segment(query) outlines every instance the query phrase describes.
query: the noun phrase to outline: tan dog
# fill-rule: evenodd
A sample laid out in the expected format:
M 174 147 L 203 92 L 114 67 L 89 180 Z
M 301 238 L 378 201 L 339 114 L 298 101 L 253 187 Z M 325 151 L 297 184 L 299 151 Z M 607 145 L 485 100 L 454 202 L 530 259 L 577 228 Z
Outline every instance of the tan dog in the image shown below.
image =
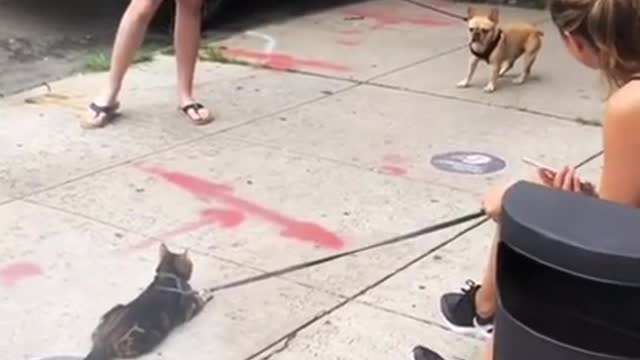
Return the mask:
M 524 55 L 523 73 L 513 82 L 520 85 L 525 82 L 531 71 L 532 66 L 541 48 L 543 32 L 530 24 L 524 23 L 516 23 L 502 27 L 498 25 L 499 12 L 497 8 L 492 8 L 488 14 L 479 14 L 471 6 L 468 10 L 469 48 L 472 55 L 468 65 L 466 78 L 456 85 L 461 88 L 468 87 L 479 61 L 483 60 L 491 66 L 490 80 L 483 90 L 487 92 L 495 92 L 497 80 L 512 68 L 515 62 L 519 57 Z

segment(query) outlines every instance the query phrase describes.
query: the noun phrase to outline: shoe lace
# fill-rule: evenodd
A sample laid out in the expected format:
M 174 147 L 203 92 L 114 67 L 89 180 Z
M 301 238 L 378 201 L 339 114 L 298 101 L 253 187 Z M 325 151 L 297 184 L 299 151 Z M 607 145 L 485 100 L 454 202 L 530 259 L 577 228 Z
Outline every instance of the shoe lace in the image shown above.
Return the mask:
M 473 291 L 477 286 L 477 285 L 474 281 L 469 279 L 470 280 L 466 280 L 465 283 L 466 287 L 460 289 L 465 294 L 467 294 Z

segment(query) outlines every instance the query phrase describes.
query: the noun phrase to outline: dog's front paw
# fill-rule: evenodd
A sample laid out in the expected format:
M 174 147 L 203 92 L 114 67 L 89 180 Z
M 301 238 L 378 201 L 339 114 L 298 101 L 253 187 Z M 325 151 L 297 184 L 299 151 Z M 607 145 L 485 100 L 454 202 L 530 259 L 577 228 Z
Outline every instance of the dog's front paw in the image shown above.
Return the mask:
M 495 84 L 491 83 L 490 83 L 486 85 L 483 90 L 487 93 L 491 93 L 495 91 Z
M 458 82 L 456 86 L 459 88 L 467 88 L 469 85 L 469 81 L 467 79 L 461 80 L 463 81 Z

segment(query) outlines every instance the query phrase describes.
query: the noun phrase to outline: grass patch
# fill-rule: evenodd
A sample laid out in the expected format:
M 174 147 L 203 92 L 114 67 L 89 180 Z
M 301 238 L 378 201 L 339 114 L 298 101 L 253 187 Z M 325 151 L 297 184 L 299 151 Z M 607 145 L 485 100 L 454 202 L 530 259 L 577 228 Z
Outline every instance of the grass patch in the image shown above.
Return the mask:
M 249 66 L 253 66 L 253 64 L 249 62 L 228 57 L 224 54 L 225 46 L 207 46 L 200 49 L 199 55 L 199 59 L 202 61 L 214 62 L 218 63 L 238 65 Z
M 90 72 L 102 72 L 110 70 L 110 57 L 107 53 L 103 52 L 96 52 L 88 55 L 84 62 L 84 69 Z M 137 52 L 133 60 L 133 64 L 138 64 L 142 63 L 151 62 L 154 58 L 154 52 L 150 50 L 142 50 Z
M 173 46 L 169 46 L 165 48 L 164 48 L 159 51 L 161 53 L 159 54 L 171 56 L 175 55 L 175 50 Z

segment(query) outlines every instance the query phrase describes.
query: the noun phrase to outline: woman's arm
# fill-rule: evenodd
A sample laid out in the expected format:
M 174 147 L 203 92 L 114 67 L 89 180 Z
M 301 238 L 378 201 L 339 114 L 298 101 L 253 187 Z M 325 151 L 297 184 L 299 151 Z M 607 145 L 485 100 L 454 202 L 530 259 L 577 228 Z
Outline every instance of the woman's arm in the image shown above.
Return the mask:
M 604 122 L 604 164 L 598 193 L 601 198 L 607 200 L 635 207 L 640 207 L 640 85 L 632 83 L 619 90 L 609 101 Z

